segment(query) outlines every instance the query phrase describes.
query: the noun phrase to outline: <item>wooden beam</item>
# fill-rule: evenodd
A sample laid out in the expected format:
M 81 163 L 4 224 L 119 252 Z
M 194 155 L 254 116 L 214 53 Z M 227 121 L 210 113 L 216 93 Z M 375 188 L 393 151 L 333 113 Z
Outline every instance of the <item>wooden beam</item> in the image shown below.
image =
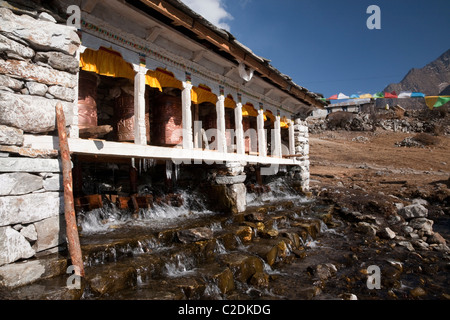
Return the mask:
M 75 210 L 73 192 L 72 166 L 66 129 L 66 123 L 62 104 L 59 102 L 56 106 L 56 115 L 60 149 L 62 164 L 64 192 L 64 206 L 66 226 L 66 231 L 68 246 L 72 264 L 75 266 L 75 273 L 77 276 L 84 277 L 85 273 L 83 264 L 83 260 L 79 238 Z

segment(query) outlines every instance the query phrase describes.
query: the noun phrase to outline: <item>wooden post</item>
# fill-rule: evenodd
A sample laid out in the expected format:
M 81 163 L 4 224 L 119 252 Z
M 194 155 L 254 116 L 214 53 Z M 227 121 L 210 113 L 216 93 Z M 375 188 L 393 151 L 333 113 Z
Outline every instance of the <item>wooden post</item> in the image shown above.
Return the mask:
M 66 227 L 66 232 L 68 243 L 68 247 L 72 263 L 75 267 L 75 274 L 82 277 L 85 275 L 77 226 L 74 205 L 73 191 L 72 172 L 72 168 L 68 143 L 65 118 L 62 104 L 58 103 L 56 106 L 56 118 L 59 138 L 59 142 L 62 164 L 64 191 L 64 204 Z

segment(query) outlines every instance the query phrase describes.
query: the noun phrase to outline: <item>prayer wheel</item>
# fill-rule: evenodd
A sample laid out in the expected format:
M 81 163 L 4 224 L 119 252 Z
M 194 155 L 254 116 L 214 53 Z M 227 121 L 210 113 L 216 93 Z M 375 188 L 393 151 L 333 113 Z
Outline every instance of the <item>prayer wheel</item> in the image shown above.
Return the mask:
M 135 117 L 134 96 L 122 90 L 120 96 L 116 98 L 115 103 L 115 124 L 118 142 L 133 142 L 135 139 Z M 145 119 L 146 131 L 147 143 L 151 142 L 150 141 L 150 134 L 149 111 L 149 106 L 146 102 L 145 113 Z
M 93 127 L 97 126 L 98 121 L 97 112 L 97 89 L 98 77 L 95 73 L 82 71 L 79 74 L 78 101 L 78 124 L 79 128 L 86 128 Z
M 166 146 L 174 146 L 182 144 L 183 139 L 182 134 L 182 110 L 181 97 L 168 95 L 164 94 L 155 99 L 155 104 L 152 106 L 154 118 L 154 136 L 153 143 L 157 145 Z

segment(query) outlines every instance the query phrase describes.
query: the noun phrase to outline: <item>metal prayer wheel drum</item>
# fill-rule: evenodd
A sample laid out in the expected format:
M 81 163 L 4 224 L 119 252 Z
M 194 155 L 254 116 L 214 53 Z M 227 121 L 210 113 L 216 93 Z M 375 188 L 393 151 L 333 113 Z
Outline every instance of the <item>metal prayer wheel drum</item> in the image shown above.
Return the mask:
M 93 127 L 97 126 L 98 121 L 97 112 L 97 95 L 98 77 L 95 73 L 82 71 L 79 74 L 78 101 L 78 124 L 79 128 L 84 128 Z
M 166 146 L 173 146 L 182 144 L 183 140 L 182 133 L 183 126 L 182 125 L 182 110 L 181 97 L 168 95 L 164 94 L 155 99 L 154 105 L 152 106 L 154 118 L 154 136 L 153 143 L 157 145 Z
M 255 117 L 243 117 L 243 124 L 244 138 L 245 152 L 247 153 L 251 152 L 255 152 L 257 151 L 256 146 L 257 148 L 257 134 L 256 130 L 257 126 Z
M 116 118 L 115 126 L 117 137 L 117 142 L 133 142 L 135 139 L 135 124 L 134 95 L 128 93 L 122 90 L 120 96 L 115 99 L 115 120 Z M 146 131 L 147 143 L 151 142 L 150 141 L 150 134 L 149 111 L 149 107 L 146 103 L 145 114 L 145 119 Z

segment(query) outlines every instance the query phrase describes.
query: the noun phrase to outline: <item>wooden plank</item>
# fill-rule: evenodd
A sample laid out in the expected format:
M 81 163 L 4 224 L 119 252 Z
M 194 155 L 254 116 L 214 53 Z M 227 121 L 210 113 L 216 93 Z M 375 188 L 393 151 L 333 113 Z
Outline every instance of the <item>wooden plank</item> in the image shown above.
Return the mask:
M 294 165 L 298 165 L 298 162 L 292 159 L 285 159 L 270 157 L 262 157 L 254 155 L 248 155 L 233 153 L 225 153 L 209 150 L 200 150 L 175 148 L 152 146 L 149 145 L 145 146 L 129 143 L 123 143 L 98 140 L 91 140 L 68 138 L 71 153 L 82 155 L 93 155 L 99 157 L 136 158 L 142 158 L 162 160 L 172 160 L 180 163 L 184 160 L 187 160 L 183 163 L 193 163 L 193 161 L 205 161 L 206 163 L 241 162 L 267 164 Z M 38 146 L 44 148 L 51 149 L 53 144 L 58 143 L 58 138 L 50 136 L 41 136 L 25 135 L 24 139 L 28 145 L 33 147 Z

